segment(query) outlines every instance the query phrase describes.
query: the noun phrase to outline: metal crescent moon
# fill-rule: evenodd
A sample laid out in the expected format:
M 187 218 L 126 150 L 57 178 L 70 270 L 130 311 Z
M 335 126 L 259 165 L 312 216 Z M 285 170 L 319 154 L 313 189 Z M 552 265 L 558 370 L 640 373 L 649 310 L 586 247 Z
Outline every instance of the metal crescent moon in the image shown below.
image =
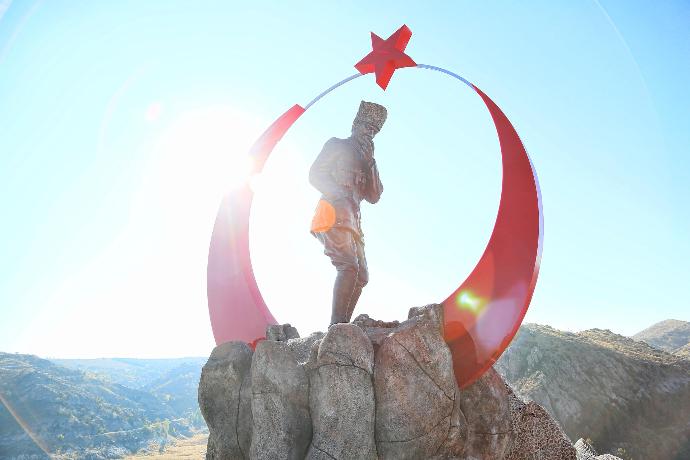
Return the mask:
M 514 337 L 527 311 L 538 276 L 543 236 L 543 217 L 540 192 L 535 170 L 515 129 L 500 108 L 481 90 L 460 76 L 439 67 L 420 64 L 416 67 L 440 72 L 464 82 L 482 98 L 491 115 L 498 134 L 502 158 L 502 191 L 496 220 L 491 237 L 482 256 L 466 280 L 442 302 L 444 314 L 444 338 L 452 354 L 455 374 L 460 387 L 466 387 L 480 377 L 498 358 Z M 249 248 L 249 218 L 253 194 L 247 183 L 224 197 L 219 208 L 210 243 L 207 271 L 207 297 L 212 328 L 217 345 L 229 341 L 245 341 L 253 346 L 265 337 L 266 326 L 277 323 L 262 297 L 253 273 Z M 260 173 L 274 147 L 299 117 L 316 102 L 336 88 L 362 75 L 355 74 L 329 88 L 304 107 L 296 104 L 278 118 L 255 143 L 249 154 L 253 161 L 253 174 Z

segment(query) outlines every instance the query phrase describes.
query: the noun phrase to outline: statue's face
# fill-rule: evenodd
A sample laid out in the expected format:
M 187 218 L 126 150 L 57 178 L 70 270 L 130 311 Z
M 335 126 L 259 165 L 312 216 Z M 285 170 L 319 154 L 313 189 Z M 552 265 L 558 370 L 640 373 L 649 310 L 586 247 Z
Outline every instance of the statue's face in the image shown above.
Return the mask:
M 352 131 L 354 136 L 360 138 L 365 138 L 371 140 L 373 139 L 377 132 L 375 126 L 370 123 L 358 123 L 353 125 L 353 129 Z

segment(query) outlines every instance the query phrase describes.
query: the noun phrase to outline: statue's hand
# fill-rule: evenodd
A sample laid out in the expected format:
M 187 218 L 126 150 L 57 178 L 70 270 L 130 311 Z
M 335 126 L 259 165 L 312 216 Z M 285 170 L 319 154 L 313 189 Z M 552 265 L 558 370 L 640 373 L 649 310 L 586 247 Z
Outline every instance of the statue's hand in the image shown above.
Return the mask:
M 360 141 L 360 150 L 363 158 L 367 164 L 371 164 L 373 162 L 374 154 L 374 146 L 373 139 L 369 138 L 365 138 Z

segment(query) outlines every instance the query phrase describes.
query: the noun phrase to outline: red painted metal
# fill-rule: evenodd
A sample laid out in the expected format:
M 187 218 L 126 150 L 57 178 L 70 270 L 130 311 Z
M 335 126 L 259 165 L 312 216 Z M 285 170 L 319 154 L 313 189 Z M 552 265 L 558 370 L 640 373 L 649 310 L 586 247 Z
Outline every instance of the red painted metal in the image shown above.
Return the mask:
M 503 172 L 501 197 L 496 220 L 491 237 L 481 258 L 466 280 L 442 303 L 444 308 L 444 337 L 452 353 L 455 375 L 461 387 L 469 385 L 482 375 L 498 358 L 507 347 L 517 331 L 525 315 L 533 293 L 538 275 L 542 244 L 543 224 L 540 196 L 536 175 L 521 140 L 509 120 L 496 104 L 476 86 L 472 85 L 484 101 L 492 116 L 500 142 Z
M 415 67 L 416 64 L 404 51 L 411 37 L 412 33 L 410 29 L 405 24 L 385 40 L 371 31 L 372 51 L 356 64 L 355 67 L 361 74 L 375 73 L 377 84 L 385 91 L 391 78 L 395 70 L 404 67 Z
M 264 337 L 266 328 L 269 324 L 277 324 L 275 319 L 266 305 L 258 287 L 253 273 L 249 250 L 249 216 L 253 197 L 253 193 L 247 181 L 240 188 L 230 191 L 222 201 L 216 219 L 210 243 L 207 271 L 207 292 L 209 312 L 215 341 L 219 344 L 229 341 L 245 341 L 252 344 Z M 277 143 L 292 125 L 306 110 L 296 104 L 275 121 L 255 143 L 250 152 L 254 174 L 260 173 L 266 160 Z

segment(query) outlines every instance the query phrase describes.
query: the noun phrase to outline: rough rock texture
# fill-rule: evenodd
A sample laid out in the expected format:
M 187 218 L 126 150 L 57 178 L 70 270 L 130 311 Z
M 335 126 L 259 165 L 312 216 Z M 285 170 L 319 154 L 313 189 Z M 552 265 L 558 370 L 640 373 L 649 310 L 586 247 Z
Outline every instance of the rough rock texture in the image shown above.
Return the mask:
M 252 438 L 249 457 L 253 459 L 304 459 L 312 437 L 312 426 L 309 408 L 309 381 L 304 365 L 308 358 L 311 346 L 321 336 L 313 335 L 307 338 L 284 341 L 265 340 L 257 344 L 251 367 L 251 390 L 252 394 L 251 407 L 253 415 Z
M 299 338 L 298 330 L 289 324 L 284 324 L 282 325 L 271 325 L 267 327 L 266 334 L 266 339 L 273 341 L 286 341 L 295 338 Z
M 568 459 L 574 459 L 575 455 L 568 439 L 560 427 L 541 406 L 532 401 L 526 403 L 519 399 L 507 385 L 509 393 L 511 429 L 513 436 L 513 440 L 509 454 L 505 457 L 510 460 Z
M 510 392 L 500 376 L 493 369 L 489 369 L 478 381 L 460 393 L 460 407 L 467 419 L 469 435 L 468 440 L 468 452 L 471 458 L 489 459 L 494 458 L 502 458 L 507 452 L 512 439 L 510 403 Z
M 576 452 L 568 439 L 543 408 L 534 402 L 526 403 L 520 400 L 493 369 L 468 388 L 460 390 L 454 377 L 450 352 L 442 337 L 442 309 L 438 304 L 410 310 L 409 319 L 403 322 L 381 322 L 361 314 L 352 324 L 336 324 L 325 333 L 299 339 L 292 326 L 272 326 L 266 336 L 273 339 L 260 342 L 252 356 L 250 351 L 230 353 L 222 350 L 241 350 L 240 344 L 225 344 L 218 347 L 209 361 L 209 370 L 200 381 L 199 400 L 214 440 L 209 439 L 208 459 L 250 458 L 255 459 L 465 459 L 488 460 L 505 459 L 576 460 Z M 227 380 L 209 378 L 212 361 L 218 356 L 241 356 L 242 366 L 226 366 Z M 241 407 L 250 407 L 252 415 L 242 417 Z M 208 407 L 216 404 L 223 409 L 214 411 Z M 252 402 L 243 406 L 243 394 Z M 239 416 L 232 418 L 232 407 Z
M 199 404 L 202 414 L 209 423 L 209 437 L 207 451 L 207 457 L 217 459 L 228 459 L 243 458 L 250 449 L 252 418 L 249 378 L 252 361 L 252 350 L 245 342 L 230 342 L 218 346 L 213 351 L 207 363 L 202 370 L 199 386 Z
M 621 460 L 620 458 L 610 454 L 599 455 L 591 444 L 581 438 L 574 444 L 577 454 L 577 460 Z
M 320 343 L 315 357 L 310 363 L 309 379 L 310 383 L 310 408 L 313 424 L 313 435 L 307 458 L 312 459 L 349 458 L 366 460 L 377 458 L 374 437 L 374 389 L 372 383 L 374 356 L 372 344 L 360 328 L 351 324 L 337 324 L 332 326 Z
M 440 334 L 441 325 L 435 309 L 430 309 L 418 315 L 413 314 L 409 320 L 394 328 L 384 328 L 384 332 L 377 327 L 368 327 L 364 318 L 357 318 L 355 322 L 371 335 L 377 347 L 374 371 L 374 384 L 376 395 L 376 438 L 379 455 L 384 458 L 409 459 L 428 458 L 438 453 L 449 432 L 456 394 L 456 384 L 452 368 L 451 355 Z
M 577 333 L 562 332 L 547 326 L 523 325 L 508 349 L 494 366 L 512 386 L 520 397 L 537 402 L 560 424 L 571 439 L 590 438 L 600 450 L 633 459 L 676 460 L 690 459 L 690 362 L 640 342 L 603 330 L 594 329 Z

